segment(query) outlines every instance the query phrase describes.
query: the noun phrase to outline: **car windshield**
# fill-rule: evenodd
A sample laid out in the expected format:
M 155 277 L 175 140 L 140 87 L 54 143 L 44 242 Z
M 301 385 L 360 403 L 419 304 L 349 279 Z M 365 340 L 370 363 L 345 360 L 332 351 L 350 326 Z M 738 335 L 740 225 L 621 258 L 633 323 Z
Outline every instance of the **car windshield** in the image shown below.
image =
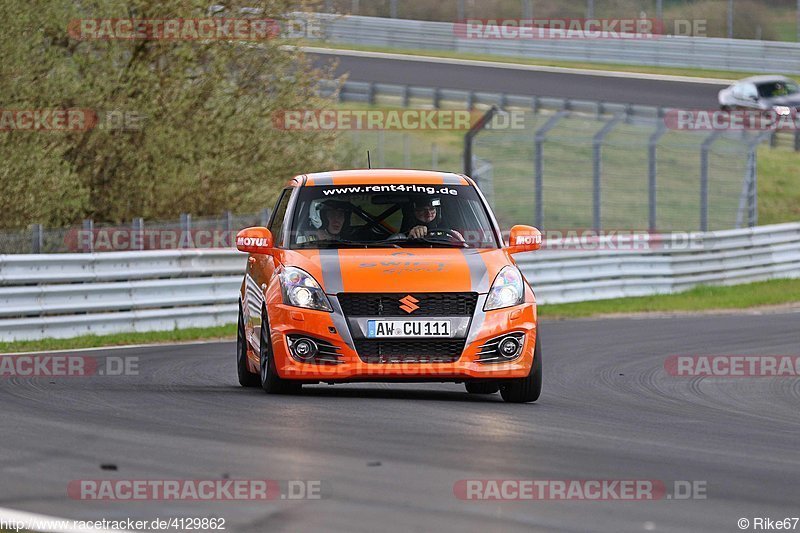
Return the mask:
M 758 85 L 759 96 L 765 98 L 778 97 L 792 95 L 800 93 L 800 87 L 796 82 L 789 80 L 785 81 L 781 80 L 780 81 L 770 82 Z
M 290 248 L 307 249 L 366 247 L 396 248 L 421 247 L 498 248 L 498 243 L 483 202 L 473 187 L 462 185 L 393 185 L 323 186 L 303 187 L 299 193 L 290 230 Z

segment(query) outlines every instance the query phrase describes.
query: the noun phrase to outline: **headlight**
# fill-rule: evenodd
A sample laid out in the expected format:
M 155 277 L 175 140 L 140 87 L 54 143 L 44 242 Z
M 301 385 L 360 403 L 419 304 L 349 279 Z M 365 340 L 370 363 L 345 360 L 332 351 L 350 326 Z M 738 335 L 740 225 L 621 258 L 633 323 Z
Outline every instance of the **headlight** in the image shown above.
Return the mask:
M 516 267 L 510 266 L 505 266 L 498 274 L 493 283 L 484 306 L 484 311 L 486 311 L 519 305 L 524 302 L 524 287 L 522 275 Z
M 332 309 L 326 296 L 317 281 L 309 274 L 303 270 L 295 267 L 285 267 L 279 275 L 281 286 L 283 299 L 283 303 L 289 305 L 302 308 L 313 309 L 332 312 Z
M 782 116 L 786 116 L 791 114 L 791 108 L 786 106 L 776 106 L 775 105 L 774 110 L 777 114 Z

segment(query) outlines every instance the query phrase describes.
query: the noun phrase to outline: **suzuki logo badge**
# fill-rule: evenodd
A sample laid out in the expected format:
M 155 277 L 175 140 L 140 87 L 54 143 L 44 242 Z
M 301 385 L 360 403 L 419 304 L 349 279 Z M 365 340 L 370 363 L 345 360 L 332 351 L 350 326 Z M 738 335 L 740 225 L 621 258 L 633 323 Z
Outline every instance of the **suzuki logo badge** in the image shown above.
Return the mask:
M 401 309 L 410 314 L 420 308 L 417 304 L 419 300 L 410 295 L 408 295 L 398 301 L 404 305 L 400 305 L 400 309 Z

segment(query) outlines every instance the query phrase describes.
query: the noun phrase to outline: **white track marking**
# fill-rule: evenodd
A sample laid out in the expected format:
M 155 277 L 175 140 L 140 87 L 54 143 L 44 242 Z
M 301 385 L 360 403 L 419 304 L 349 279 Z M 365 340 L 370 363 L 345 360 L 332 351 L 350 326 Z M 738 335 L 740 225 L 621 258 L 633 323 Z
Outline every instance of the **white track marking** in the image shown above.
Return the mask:
M 78 520 L 55 517 L 0 507 L 0 523 L 7 529 L 14 531 L 13 527 L 8 528 L 9 524 L 20 524 L 29 529 L 19 531 L 33 531 L 45 533 L 85 533 L 89 532 L 98 533 L 120 533 L 124 530 L 114 530 L 87 528 L 78 528 L 72 527 Z M 72 524 L 68 527 L 66 524 Z M 94 522 L 97 520 L 90 520 Z

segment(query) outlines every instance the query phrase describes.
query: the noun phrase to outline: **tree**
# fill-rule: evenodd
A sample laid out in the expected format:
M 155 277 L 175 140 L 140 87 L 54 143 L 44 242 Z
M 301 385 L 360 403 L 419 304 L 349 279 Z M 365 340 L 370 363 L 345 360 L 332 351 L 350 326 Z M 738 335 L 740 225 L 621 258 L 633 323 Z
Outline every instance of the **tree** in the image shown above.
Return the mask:
M 208 19 L 209 2 L 182 0 L 124 0 L 65 2 L 34 1 L 18 3 L 0 2 L 5 28 L 0 34 L 0 110 L 87 109 L 96 111 L 99 124 L 84 131 L 0 131 L 0 227 L 21 227 L 34 221 L 56 226 L 89 217 L 102 221 L 119 222 L 139 216 L 148 218 L 173 217 L 178 213 L 216 214 L 224 210 L 255 211 L 272 203 L 276 190 L 294 174 L 333 167 L 336 133 L 280 131 L 273 126 L 272 114 L 283 109 L 318 109 L 331 105 L 314 94 L 317 81 L 326 74 L 312 68 L 305 56 L 280 37 L 256 41 L 228 40 L 100 40 L 75 32 L 76 24 L 85 19 Z M 291 8 L 289 0 L 265 0 L 240 4 L 260 12 L 247 11 L 245 17 L 277 19 L 279 27 Z M 228 6 L 220 16 L 242 18 L 238 5 Z

